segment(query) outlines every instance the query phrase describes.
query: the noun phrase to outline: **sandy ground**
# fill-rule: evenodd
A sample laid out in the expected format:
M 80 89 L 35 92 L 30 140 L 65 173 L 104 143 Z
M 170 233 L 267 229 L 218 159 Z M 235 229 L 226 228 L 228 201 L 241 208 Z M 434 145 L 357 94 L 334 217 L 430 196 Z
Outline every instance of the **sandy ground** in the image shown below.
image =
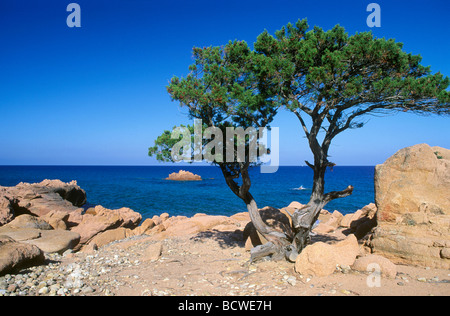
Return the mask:
M 376 280 L 371 275 L 353 271 L 336 271 L 333 275 L 326 277 L 317 277 L 301 276 L 294 271 L 294 264 L 286 262 L 262 262 L 248 265 L 249 254 L 240 240 L 231 233 L 209 231 L 199 235 L 174 238 L 158 241 L 148 237 L 141 237 L 112 243 L 91 254 L 76 254 L 71 258 L 63 260 L 62 265 L 78 265 L 82 270 L 94 275 L 89 281 L 94 290 L 90 295 L 145 296 L 260 296 L 368 296 L 375 295 L 388 296 L 392 295 L 411 296 L 450 296 L 450 271 L 399 265 L 396 279 L 381 278 Z M 162 245 L 162 252 L 159 259 L 149 259 L 149 253 Z

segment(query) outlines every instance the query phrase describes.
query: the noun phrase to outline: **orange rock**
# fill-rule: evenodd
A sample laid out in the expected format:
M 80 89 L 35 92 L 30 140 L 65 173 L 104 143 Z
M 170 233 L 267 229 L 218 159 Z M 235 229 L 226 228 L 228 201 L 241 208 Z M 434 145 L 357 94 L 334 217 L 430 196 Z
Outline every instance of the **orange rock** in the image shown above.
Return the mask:
M 351 266 L 359 253 L 359 246 L 356 237 L 353 235 L 349 235 L 346 239 L 333 245 L 327 244 L 322 242 L 318 242 L 308 246 L 301 252 L 296 261 L 295 266 L 295 271 L 300 274 L 304 275 L 319 276 L 327 276 L 333 274 L 336 269 L 337 265 L 344 266 Z
M 174 173 L 170 174 L 168 178 L 166 178 L 166 180 L 179 181 L 200 181 L 202 180 L 201 176 L 197 175 L 194 174 L 188 171 L 181 170 L 177 173 Z

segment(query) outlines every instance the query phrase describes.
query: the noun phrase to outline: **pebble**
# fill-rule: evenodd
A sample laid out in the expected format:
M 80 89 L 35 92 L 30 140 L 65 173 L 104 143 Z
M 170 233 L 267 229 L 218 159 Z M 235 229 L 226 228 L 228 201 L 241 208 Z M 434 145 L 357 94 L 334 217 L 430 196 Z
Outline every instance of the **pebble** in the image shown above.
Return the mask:
M 61 265 L 62 256 L 57 254 L 46 255 L 47 262 L 51 262 L 46 265 L 28 268 L 14 275 L 10 274 L 0 277 L 0 296 L 75 296 L 85 296 L 96 292 L 95 288 L 98 284 L 98 280 L 101 275 L 112 270 L 105 267 L 105 258 L 99 258 L 97 255 L 87 256 L 77 264 Z M 108 282 L 103 280 L 102 285 L 105 288 L 102 294 L 109 296 L 112 295 L 111 290 L 106 287 L 111 286 L 117 286 L 117 280 L 112 279 Z M 121 256 L 117 255 L 108 259 L 110 266 L 118 264 L 119 261 L 129 263 L 128 261 Z
M 285 281 L 292 286 L 296 286 L 297 282 L 297 281 L 296 277 L 292 276 L 285 275 L 283 278 L 284 282 Z

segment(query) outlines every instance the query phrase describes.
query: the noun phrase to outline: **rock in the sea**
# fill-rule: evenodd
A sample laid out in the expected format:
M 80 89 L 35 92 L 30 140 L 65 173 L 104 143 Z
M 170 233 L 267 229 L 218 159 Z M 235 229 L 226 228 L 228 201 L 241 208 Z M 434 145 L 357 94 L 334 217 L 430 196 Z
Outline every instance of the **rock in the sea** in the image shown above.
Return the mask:
M 12 273 L 18 272 L 19 270 L 27 268 L 36 265 L 42 264 L 45 259 L 43 251 L 37 247 L 33 245 L 21 243 L 17 242 L 10 238 L 6 236 L 0 236 L 0 276 L 7 274 Z
M 373 234 L 370 246 L 375 253 L 379 253 L 395 262 L 449 269 L 450 265 L 450 260 L 442 255 L 442 251 L 450 246 L 450 150 L 438 147 L 431 147 L 425 143 L 400 150 L 383 164 L 376 167 L 375 178 L 375 196 L 378 209 L 377 217 L 378 225 Z
M 359 252 L 359 245 L 355 236 L 350 234 L 346 239 L 333 245 L 327 244 L 322 242 L 318 242 L 308 246 L 303 250 L 297 258 L 295 265 L 295 271 L 300 274 L 304 275 L 319 276 L 327 276 L 333 274 L 337 266 L 352 266 Z
M 179 181 L 200 181 L 202 180 L 201 176 L 194 174 L 188 171 L 181 170 L 177 173 L 174 173 L 170 174 L 168 178 L 166 178 L 166 180 Z

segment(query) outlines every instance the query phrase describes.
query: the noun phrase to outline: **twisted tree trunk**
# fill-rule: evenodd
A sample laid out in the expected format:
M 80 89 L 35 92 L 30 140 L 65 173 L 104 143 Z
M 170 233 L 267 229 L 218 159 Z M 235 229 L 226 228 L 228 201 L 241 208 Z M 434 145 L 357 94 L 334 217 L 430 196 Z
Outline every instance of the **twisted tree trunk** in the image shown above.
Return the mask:
M 342 198 L 351 195 L 353 191 L 353 186 L 348 186 L 344 191 L 335 191 L 324 194 L 325 180 L 325 174 L 328 167 L 332 168 L 335 164 L 331 163 L 327 160 L 325 152 L 322 147 L 314 145 L 310 146 L 315 156 L 315 164 L 313 165 L 308 162 L 306 162 L 314 171 L 313 188 L 310 200 L 306 206 L 296 211 L 292 217 L 293 227 L 295 234 L 289 260 L 294 261 L 297 255 L 301 253 L 306 246 L 309 240 L 311 231 L 319 216 L 322 209 L 331 201 L 338 198 Z
M 249 191 L 251 186 L 251 181 L 248 172 L 249 163 L 245 164 L 240 164 L 240 168 L 239 172 L 242 179 L 242 184 L 240 187 L 234 180 L 240 176 L 238 174 L 234 174 L 228 170 L 226 165 L 220 165 L 227 184 L 233 192 L 236 195 L 243 200 L 246 205 L 251 220 L 256 230 L 268 241 L 266 244 L 255 247 L 251 251 L 251 262 L 259 260 L 265 257 L 269 256 L 274 260 L 280 260 L 285 258 L 286 254 L 286 250 L 291 244 L 292 240 L 290 240 L 285 233 L 277 231 L 268 226 L 263 220 L 258 209 L 257 203 Z

